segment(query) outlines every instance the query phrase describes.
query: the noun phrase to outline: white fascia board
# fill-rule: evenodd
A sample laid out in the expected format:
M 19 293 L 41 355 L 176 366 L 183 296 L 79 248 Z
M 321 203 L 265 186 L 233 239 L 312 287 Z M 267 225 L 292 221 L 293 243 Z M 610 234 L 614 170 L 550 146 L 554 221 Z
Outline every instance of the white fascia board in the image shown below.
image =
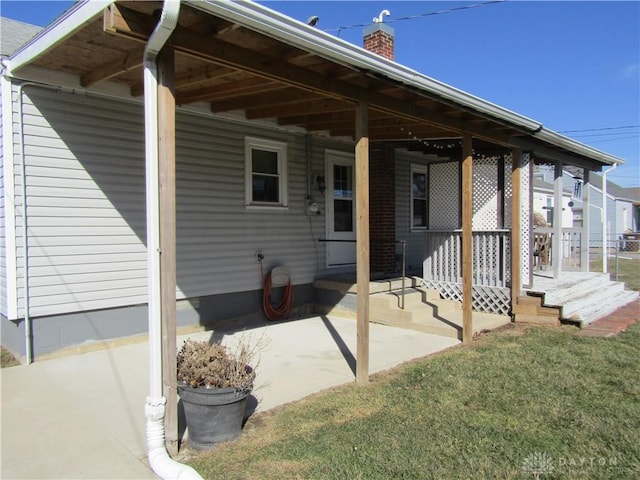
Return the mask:
M 10 79 L 3 75 L 0 78 L 0 88 L 2 99 L 2 136 L 4 140 L 2 143 L 3 177 L 0 181 L 4 182 L 5 230 L 6 279 L 7 315 L 8 319 L 13 320 L 18 319 L 17 296 L 17 267 L 16 234 L 15 187 L 14 183 L 15 175 L 13 112 L 13 102 L 12 83 Z
M 15 52 L 10 58 L 8 62 L 8 72 L 11 76 L 13 72 L 30 63 L 65 39 L 73 34 L 85 24 L 94 20 L 103 13 L 104 9 L 116 0 L 85 0 L 75 4 L 60 17 L 30 41 Z
M 261 5 L 248 1 L 237 2 L 219 1 L 183 0 L 196 9 L 208 12 L 239 24 L 244 25 L 295 46 L 299 46 L 309 51 L 346 66 L 376 73 L 396 82 L 427 92 L 459 105 L 479 112 L 530 132 L 538 131 L 543 126 L 538 122 L 424 75 L 414 70 L 369 51 Z

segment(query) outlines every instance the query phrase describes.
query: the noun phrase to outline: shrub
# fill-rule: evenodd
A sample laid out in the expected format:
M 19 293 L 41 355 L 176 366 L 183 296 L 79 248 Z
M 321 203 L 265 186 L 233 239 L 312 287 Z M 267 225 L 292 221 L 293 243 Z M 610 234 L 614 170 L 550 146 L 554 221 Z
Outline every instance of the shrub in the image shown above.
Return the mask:
M 230 387 L 240 391 L 248 391 L 252 389 L 256 371 L 250 365 L 256 351 L 245 342 L 241 342 L 236 351 L 232 353 L 223 345 L 219 343 L 210 344 L 206 341 L 187 340 L 177 354 L 177 382 L 184 382 L 188 387 L 219 388 Z

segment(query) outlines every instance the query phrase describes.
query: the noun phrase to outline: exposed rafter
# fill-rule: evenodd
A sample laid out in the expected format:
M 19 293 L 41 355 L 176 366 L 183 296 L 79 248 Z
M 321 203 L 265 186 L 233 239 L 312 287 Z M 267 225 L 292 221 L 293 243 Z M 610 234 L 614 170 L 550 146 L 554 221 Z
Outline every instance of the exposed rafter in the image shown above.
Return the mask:
M 508 135 L 481 128 L 473 128 L 461 120 L 451 118 L 423 107 L 416 106 L 414 102 L 399 99 L 341 80 L 324 75 L 319 75 L 314 71 L 294 65 L 280 58 L 219 40 L 179 26 L 171 39 L 171 44 L 178 53 L 251 73 L 265 79 L 277 81 L 321 95 L 350 103 L 366 102 L 372 111 L 380 111 L 425 123 L 439 128 L 472 135 L 502 144 L 507 144 Z M 150 16 L 113 4 L 105 13 L 105 31 L 141 41 L 145 41 L 155 24 Z M 302 112 L 279 108 L 272 112 L 260 109 L 247 111 L 247 118 L 262 118 L 283 115 L 295 115 Z M 319 110 L 323 111 L 340 111 L 338 110 Z

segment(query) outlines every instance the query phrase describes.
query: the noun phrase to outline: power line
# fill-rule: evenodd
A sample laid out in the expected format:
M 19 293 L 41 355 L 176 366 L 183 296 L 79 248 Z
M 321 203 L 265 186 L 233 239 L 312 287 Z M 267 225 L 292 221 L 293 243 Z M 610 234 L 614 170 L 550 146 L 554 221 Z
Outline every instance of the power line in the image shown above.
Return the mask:
M 623 135 L 634 134 L 637 132 L 629 131 L 625 131 L 627 132 L 622 132 L 602 133 L 580 134 L 576 135 L 572 135 L 572 137 L 576 138 L 597 137 L 603 137 L 618 136 Z
M 484 2 L 447 9 L 434 12 L 429 12 L 421 14 L 393 19 L 385 20 L 385 23 L 390 23 L 402 21 L 411 20 L 432 16 L 450 13 L 457 11 L 481 7 L 489 5 L 503 2 L 508 0 L 492 0 Z M 341 31 L 348 29 L 368 26 L 371 23 L 363 23 L 361 24 L 357 24 L 328 29 L 324 30 L 327 32 L 337 31 L 339 36 Z
M 629 129 L 632 128 L 640 128 L 640 125 L 631 125 L 627 126 L 607 127 L 600 128 L 596 128 L 576 130 L 568 130 L 560 131 L 557 133 L 568 133 L 587 132 L 591 132 L 609 130 Z
M 608 142 L 625 140 L 630 139 L 640 138 L 640 135 L 632 135 L 630 136 L 626 136 L 618 138 L 609 139 L 605 139 L 589 141 L 588 143 L 601 143 Z

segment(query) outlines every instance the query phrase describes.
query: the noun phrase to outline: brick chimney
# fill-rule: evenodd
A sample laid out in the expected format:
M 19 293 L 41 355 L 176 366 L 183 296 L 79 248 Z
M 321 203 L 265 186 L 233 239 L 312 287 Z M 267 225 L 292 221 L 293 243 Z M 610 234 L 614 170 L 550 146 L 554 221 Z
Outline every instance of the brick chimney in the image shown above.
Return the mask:
M 363 47 L 367 50 L 382 56 L 390 60 L 394 61 L 394 29 L 383 22 L 377 22 L 365 28 L 364 32 Z

